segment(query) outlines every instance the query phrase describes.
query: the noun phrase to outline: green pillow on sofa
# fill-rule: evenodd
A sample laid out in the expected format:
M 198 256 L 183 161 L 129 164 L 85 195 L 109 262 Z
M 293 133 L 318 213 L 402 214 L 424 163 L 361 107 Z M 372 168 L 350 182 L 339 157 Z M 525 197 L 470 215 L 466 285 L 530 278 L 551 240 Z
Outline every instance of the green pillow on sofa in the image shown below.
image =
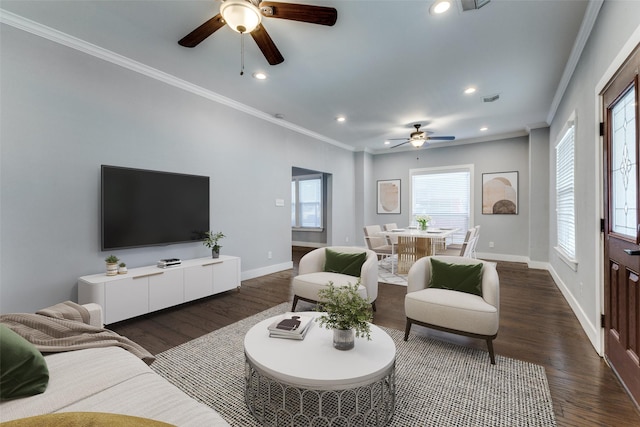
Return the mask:
M 356 277 L 360 277 L 362 266 L 366 260 L 367 255 L 366 252 L 354 253 L 348 253 L 338 252 L 328 248 L 325 248 L 325 255 L 326 259 L 325 261 L 324 272 L 330 272 L 339 273 Z
M 49 372 L 43 355 L 37 350 L 35 346 L 9 328 L 4 325 L 0 324 L 0 400 L 4 400 L 35 395 L 42 393 L 46 390 L 49 379 Z
M 429 284 L 430 288 L 439 288 L 453 290 L 472 294 L 482 296 L 482 271 L 483 263 L 471 264 L 456 264 L 448 263 L 432 258 L 431 261 L 431 280 Z

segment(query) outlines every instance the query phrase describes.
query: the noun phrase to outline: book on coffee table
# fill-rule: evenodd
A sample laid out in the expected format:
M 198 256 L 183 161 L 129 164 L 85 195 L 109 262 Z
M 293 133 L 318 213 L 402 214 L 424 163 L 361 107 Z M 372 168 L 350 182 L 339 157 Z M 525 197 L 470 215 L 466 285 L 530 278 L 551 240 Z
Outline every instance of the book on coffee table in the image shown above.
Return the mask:
M 270 337 L 303 340 L 313 321 L 313 317 L 297 313 L 291 313 L 291 312 L 283 315 L 270 324 L 268 328 Z

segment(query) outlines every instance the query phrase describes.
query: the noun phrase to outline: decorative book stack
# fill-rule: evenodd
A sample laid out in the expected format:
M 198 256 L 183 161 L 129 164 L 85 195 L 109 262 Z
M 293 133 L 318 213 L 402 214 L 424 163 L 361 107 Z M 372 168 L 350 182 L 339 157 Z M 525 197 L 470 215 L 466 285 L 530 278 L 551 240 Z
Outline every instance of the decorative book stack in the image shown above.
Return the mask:
M 270 337 L 303 340 L 310 327 L 313 322 L 314 317 L 298 313 L 289 312 L 280 317 L 271 324 L 268 328 Z

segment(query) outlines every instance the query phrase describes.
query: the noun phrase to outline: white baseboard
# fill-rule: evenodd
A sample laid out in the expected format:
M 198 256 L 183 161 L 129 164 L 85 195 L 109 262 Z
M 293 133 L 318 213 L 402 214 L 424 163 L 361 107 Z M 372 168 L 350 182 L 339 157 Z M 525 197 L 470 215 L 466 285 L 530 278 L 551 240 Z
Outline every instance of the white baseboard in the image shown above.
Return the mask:
M 241 280 L 247 280 L 282 271 L 294 268 L 292 260 L 284 263 L 272 265 L 251 270 L 241 271 Z
M 508 254 L 486 253 L 481 253 L 476 253 L 476 258 L 481 259 L 500 261 L 511 262 L 529 263 L 529 258 L 525 256 L 513 255 Z
M 592 324 L 587 316 L 578 302 L 557 273 L 550 264 L 548 269 L 556 285 L 563 295 L 563 296 L 570 306 L 581 326 L 597 353 L 601 356 L 603 356 L 603 349 L 601 345 L 601 341 L 599 329 L 596 325 Z

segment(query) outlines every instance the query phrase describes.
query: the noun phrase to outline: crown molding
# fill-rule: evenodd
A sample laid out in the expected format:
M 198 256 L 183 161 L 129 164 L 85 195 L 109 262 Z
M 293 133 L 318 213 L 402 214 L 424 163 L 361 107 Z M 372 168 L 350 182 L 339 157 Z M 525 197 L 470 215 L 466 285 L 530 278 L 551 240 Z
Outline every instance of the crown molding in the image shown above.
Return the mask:
M 547 118 L 547 123 L 551 123 L 555 115 L 575 70 L 578 62 L 592 30 L 604 0 L 590 0 L 584 15 L 579 32 L 574 43 L 571 53 L 568 59 L 562 76 L 551 104 Z
M 353 147 L 291 123 L 256 109 L 167 73 L 83 40 L 41 24 L 0 8 L 0 22 L 26 32 L 111 63 L 174 87 L 226 106 L 282 127 L 349 151 L 354 151 Z

